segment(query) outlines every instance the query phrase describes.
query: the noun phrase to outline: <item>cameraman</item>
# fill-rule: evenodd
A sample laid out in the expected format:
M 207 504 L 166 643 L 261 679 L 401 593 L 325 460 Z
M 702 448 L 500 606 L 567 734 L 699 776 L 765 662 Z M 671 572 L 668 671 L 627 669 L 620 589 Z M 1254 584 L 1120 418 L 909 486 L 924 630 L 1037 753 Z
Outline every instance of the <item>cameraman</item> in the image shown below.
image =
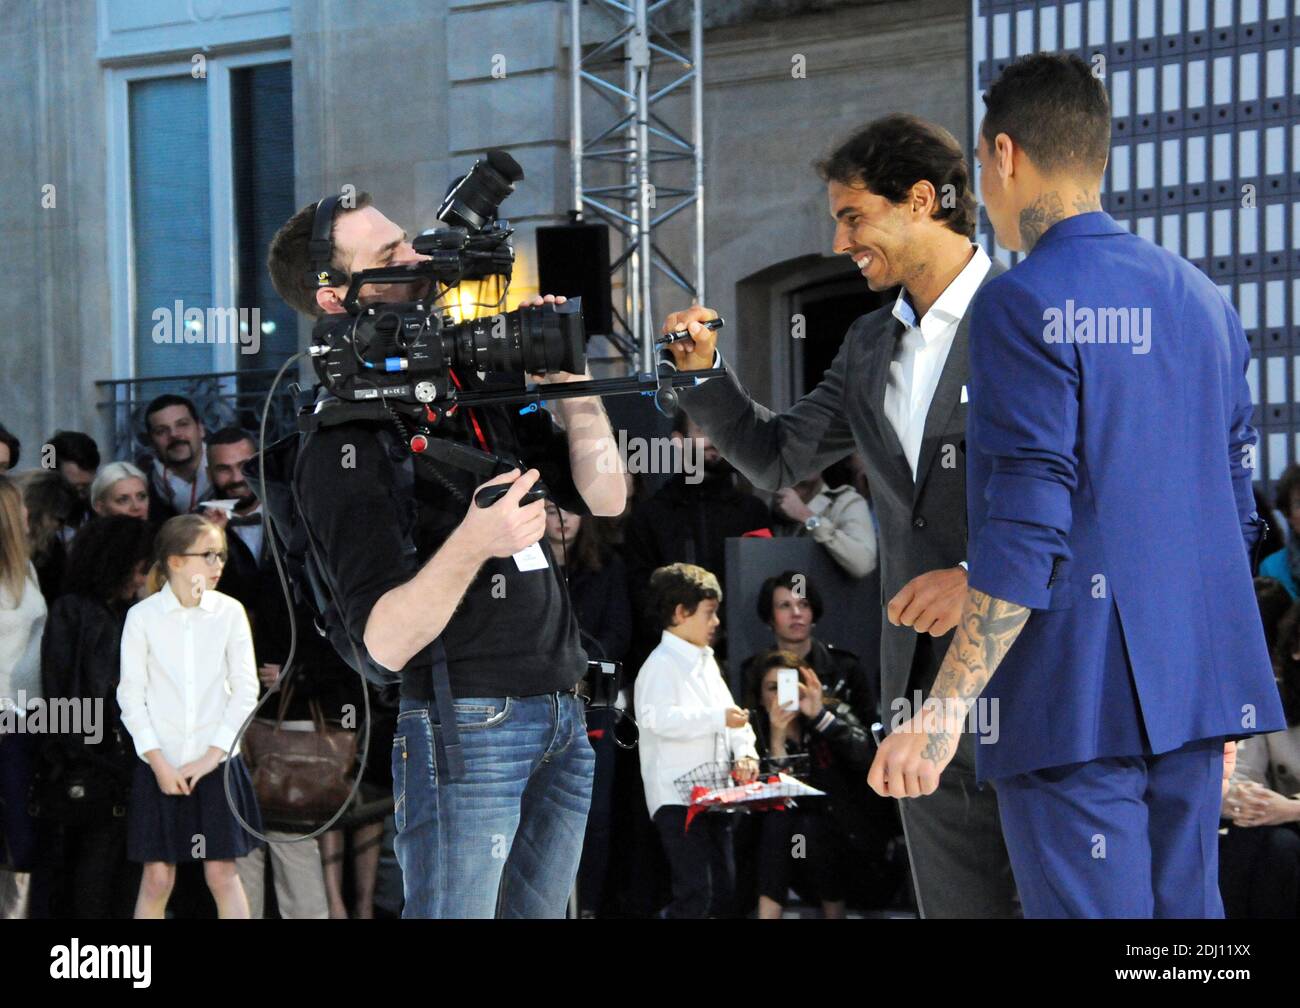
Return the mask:
M 401 671 L 401 705 L 392 752 L 398 857 L 403 871 L 406 918 L 562 917 L 576 875 L 590 798 L 594 757 L 586 735 L 583 701 L 574 691 L 587 662 L 565 586 L 545 536 L 544 502 L 520 506 L 520 500 L 541 476 L 553 501 L 575 514 L 618 515 L 625 507 L 624 477 L 607 417 L 597 398 L 557 401 L 561 431 L 545 410 L 521 416 L 514 407 L 459 407 L 433 434 L 524 460 L 535 468 L 501 474 L 484 484 L 510 484 L 509 492 L 489 509 L 472 505 L 477 480 L 462 470 L 434 462 L 415 465 L 414 489 L 401 488 L 396 461 L 389 457 L 371 424 L 352 422 L 320 429 L 306 442 L 298 486 L 306 520 L 320 544 L 351 635 L 383 667 Z M 343 273 L 421 261 L 404 233 L 359 192 L 351 206 L 339 204 L 334 216 L 332 266 Z M 313 317 L 342 313 L 347 286 L 315 287 L 309 246 L 316 204 L 310 204 L 285 223 L 272 242 L 268 265 L 277 290 L 290 305 Z M 451 781 L 435 760 L 431 644 L 440 637 L 445 650 L 465 765 L 464 777 Z M 452 370 L 457 386 L 471 391 L 484 385 L 476 373 Z M 410 527 L 418 560 L 410 563 L 403 550 L 402 528 Z M 543 567 L 515 555 L 537 543 Z M 587 375 L 551 374 L 547 381 L 583 380 Z M 526 304 L 564 301 L 547 296 Z

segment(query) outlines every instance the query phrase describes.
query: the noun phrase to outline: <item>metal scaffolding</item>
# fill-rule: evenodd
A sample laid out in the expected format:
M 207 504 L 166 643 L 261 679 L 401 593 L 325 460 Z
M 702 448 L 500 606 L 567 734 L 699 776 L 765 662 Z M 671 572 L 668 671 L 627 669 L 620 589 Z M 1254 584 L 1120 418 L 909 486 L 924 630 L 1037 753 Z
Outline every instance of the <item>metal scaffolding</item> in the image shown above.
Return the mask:
M 623 311 L 614 310 L 620 331 L 611 335 L 616 346 L 644 372 L 655 370 L 654 340 L 659 324 L 651 301 L 655 269 L 687 292 L 693 302 L 704 303 L 702 19 L 702 0 L 590 0 L 588 19 L 600 17 L 601 31 L 614 30 L 583 52 L 583 0 L 570 0 L 571 157 L 574 207 L 579 219 L 592 212 L 623 236 L 623 249 L 611 264 L 611 274 L 624 273 Z M 694 279 L 668 259 L 656 237 L 671 219 L 680 228 L 693 215 Z M 688 84 L 690 88 L 690 123 L 682 130 L 669 124 L 656 106 Z M 683 8 L 689 9 L 689 56 L 662 26 L 665 13 L 677 13 Z M 605 100 L 604 116 L 592 115 L 594 135 L 585 135 L 584 99 L 589 94 Z M 680 175 L 684 161 L 690 168 L 689 182 L 665 181 L 675 167 Z M 672 76 L 666 83 L 656 78 L 656 71 Z

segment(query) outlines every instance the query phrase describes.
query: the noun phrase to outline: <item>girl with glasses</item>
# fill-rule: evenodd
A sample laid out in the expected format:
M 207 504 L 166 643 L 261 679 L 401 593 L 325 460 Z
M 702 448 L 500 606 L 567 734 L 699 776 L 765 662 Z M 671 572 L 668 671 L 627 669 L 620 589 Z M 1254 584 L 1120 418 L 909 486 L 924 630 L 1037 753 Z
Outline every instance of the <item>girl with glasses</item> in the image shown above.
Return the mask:
M 235 739 L 257 700 L 258 684 L 251 633 L 244 609 L 236 600 L 216 590 L 227 555 L 223 530 L 197 514 L 171 517 L 159 530 L 148 587 L 154 592 L 129 611 L 123 633 L 118 704 L 141 761 L 137 763 L 128 814 L 128 857 L 144 865 L 135 917 L 162 918 L 175 880 L 177 862 L 203 861 L 205 879 L 222 918 L 248 918 L 248 904 L 234 861 L 260 844 L 238 821 L 226 798 L 223 779 L 228 761 L 233 802 L 243 820 L 260 834 L 262 824 L 251 781 Z

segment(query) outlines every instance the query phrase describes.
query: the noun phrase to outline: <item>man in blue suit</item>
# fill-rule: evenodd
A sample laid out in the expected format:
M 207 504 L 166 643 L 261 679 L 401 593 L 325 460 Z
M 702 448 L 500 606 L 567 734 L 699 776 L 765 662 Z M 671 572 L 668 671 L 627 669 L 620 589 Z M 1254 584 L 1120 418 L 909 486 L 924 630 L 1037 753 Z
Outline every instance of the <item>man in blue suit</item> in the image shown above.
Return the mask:
M 996 787 L 1003 830 L 1026 916 L 1217 917 L 1223 913 L 1217 882 L 1217 830 L 1223 783 L 1236 739 L 1285 727 L 1252 588 L 1250 554 L 1263 528 L 1251 495 L 1256 443 L 1246 371 L 1249 350 L 1238 315 L 1212 282 L 1188 262 L 1126 231 L 1100 209 L 1099 189 L 1109 150 L 1110 112 L 1104 87 L 1078 57 L 1039 54 L 1010 65 L 988 91 L 978 147 L 982 197 L 1000 245 L 1029 254 L 1014 268 L 985 284 L 972 304 L 967 461 L 969 580 L 962 618 L 924 709 L 882 744 L 868 780 L 878 792 L 904 798 L 930 794 L 954 751 L 953 742 L 976 702 L 984 707 L 975 723 L 992 727 L 977 746 L 977 778 Z

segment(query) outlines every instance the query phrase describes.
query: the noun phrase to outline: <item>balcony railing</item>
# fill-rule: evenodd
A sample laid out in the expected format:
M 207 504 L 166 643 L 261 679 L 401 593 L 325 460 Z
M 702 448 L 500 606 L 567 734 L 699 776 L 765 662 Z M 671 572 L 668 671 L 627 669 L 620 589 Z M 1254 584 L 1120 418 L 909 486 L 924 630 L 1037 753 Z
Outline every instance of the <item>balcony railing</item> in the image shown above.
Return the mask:
M 185 396 L 192 401 L 208 434 L 227 426 L 239 426 L 257 437 L 267 390 L 277 369 L 247 369 L 238 371 L 128 379 L 108 379 L 94 382 L 100 393 L 99 409 L 106 411 L 111 449 L 105 459 L 130 460 L 152 447 L 144 440 L 145 425 L 144 412 L 150 401 L 160 394 L 171 393 Z M 295 430 L 295 403 L 292 385 L 282 381 L 272 402 L 267 423 L 267 444 Z

